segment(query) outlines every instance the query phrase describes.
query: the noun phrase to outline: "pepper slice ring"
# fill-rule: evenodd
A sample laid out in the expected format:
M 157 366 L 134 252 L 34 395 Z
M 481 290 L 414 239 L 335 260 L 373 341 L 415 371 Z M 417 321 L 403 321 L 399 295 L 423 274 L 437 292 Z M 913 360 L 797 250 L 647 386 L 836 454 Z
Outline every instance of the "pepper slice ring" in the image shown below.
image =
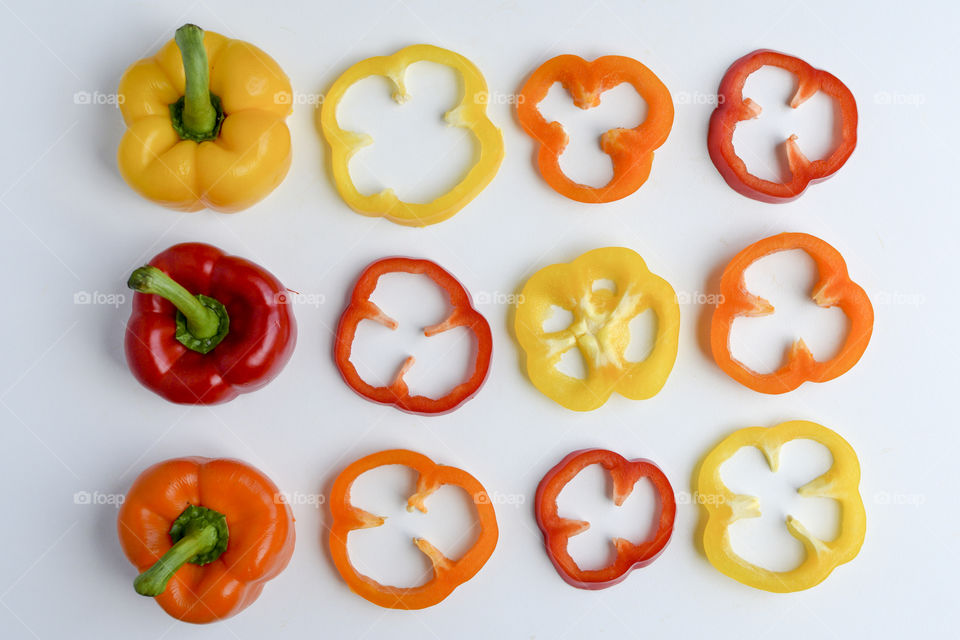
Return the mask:
M 666 141 L 673 124 L 674 108 L 669 90 L 651 70 L 637 60 L 623 56 L 604 56 L 589 62 L 575 55 L 561 55 L 547 61 L 534 71 L 524 85 L 517 101 L 517 113 L 521 126 L 538 144 L 537 160 L 541 175 L 555 191 L 571 199 L 586 203 L 610 202 L 629 196 L 642 186 L 649 176 L 655 151 Z M 576 183 L 565 175 L 559 165 L 559 159 L 567 145 L 569 138 L 560 122 L 548 122 L 537 108 L 555 82 L 560 82 L 578 107 L 586 109 L 599 105 L 602 93 L 622 83 L 629 83 L 648 105 L 647 118 L 633 129 L 617 128 L 606 131 L 600 138 L 601 150 L 610 156 L 613 166 L 613 177 L 604 187 L 592 187 Z
M 676 503 L 673 489 L 665 475 L 655 463 L 645 459 L 628 460 L 615 452 L 599 449 L 585 449 L 570 453 L 546 474 L 538 486 L 535 505 L 536 520 L 543 534 L 547 552 L 559 575 L 569 584 L 578 588 L 594 590 L 612 586 L 624 580 L 632 570 L 649 565 L 664 551 L 672 536 L 676 510 Z M 590 523 L 561 517 L 558 512 L 557 498 L 564 487 L 585 468 L 597 463 L 606 469 L 612 482 L 612 498 L 618 508 L 630 496 L 636 483 L 643 478 L 649 479 L 657 495 L 659 504 L 655 532 L 638 545 L 622 538 L 615 538 L 616 557 L 610 565 L 597 570 L 582 570 L 570 556 L 567 546 L 570 538 L 589 529 Z
M 860 466 L 855 452 L 848 442 L 832 430 L 813 422 L 797 420 L 783 423 L 770 428 L 752 427 L 741 429 L 731 434 L 707 454 L 700 467 L 697 490 L 705 510 L 706 519 L 703 536 L 704 551 L 713 566 L 731 578 L 754 588 L 780 593 L 800 591 L 815 586 L 827 578 L 836 567 L 852 560 L 859 552 L 865 538 L 866 520 L 863 502 L 859 492 Z M 833 464 L 825 473 L 798 488 L 797 492 L 800 496 L 833 498 L 842 506 L 839 536 L 830 542 L 814 537 L 794 516 L 787 516 L 785 523 L 789 533 L 803 544 L 807 555 L 799 566 L 789 571 L 773 571 L 748 562 L 734 552 L 730 541 L 729 526 L 739 519 L 761 516 L 758 500 L 752 496 L 735 494 L 723 484 L 720 472 L 721 465 L 743 447 L 752 446 L 761 450 L 773 472 L 777 472 L 782 445 L 795 439 L 809 439 L 824 445 L 833 456 Z
M 331 553 L 335 566 L 352 591 L 381 607 L 399 609 L 422 609 L 439 603 L 480 570 L 492 554 L 498 541 L 498 529 L 495 511 L 490 497 L 479 481 L 461 469 L 437 464 L 424 455 L 408 450 L 388 450 L 369 455 L 350 464 L 337 476 L 330 494 L 330 507 L 333 518 L 329 539 Z M 451 560 L 425 539 L 415 538 L 412 542 L 431 560 L 433 578 L 425 584 L 407 588 L 384 585 L 362 574 L 351 564 L 347 547 L 347 538 L 350 531 L 384 525 L 385 519 L 353 506 L 349 500 L 352 483 L 364 472 L 386 465 L 403 465 L 418 472 L 415 492 L 407 500 L 407 510 L 426 513 L 425 500 L 443 485 L 457 486 L 467 492 L 476 508 L 480 533 L 474 545 L 459 559 Z
M 718 90 L 718 104 L 711 116 L 708 137 L 708 151 L 715 166 L 729 186 L 743 195 L 762 202 L 773 203 L 787 202 L 798 198 L 809 185 L 829 178 L 843 166 L 856 147 L 858 116 L 855 98 L 852 93 L 838 78 L 827 72 L 813 67 L 801 59 L 771 50 L 757 50 L 735 61 L 726 72 Z M 759 117 L 761 107 L 749 98 L 743 98 L 743 88 L 747 78 L 763 66 L 775 66 L 790 72 L 797 78 L 798 86 L 788 106 L 797 108 L 820 90 L 837 102 L 841 120 L 839 145 L 827 158 L 811 161 L 806 158 L 798 146 L 796 134 L 786 139 L 786 153 L 791 179 L 787 182 L 776 182 L 762 179 L 750 173 L 744 161 L 737 155 L 733 142 L 734 130 L 738 122 Z
M 384 217 L 398 224 L 410 226 L 424 226 L 440 222 L 452 216 L 464 207 L 486 187 L 496 174 L 503 158 L 503 135 L 487 116 L 488 88 L 482 73 L 471 61 L 455 52 L 430 45 L 421 44 L 409 46 L 389 56 L 377 56 L 356 63 L 337 79 L 325 96 L 320 112 L 320 125 L 331 151 L 331 169 L 336 186 L 341 196 L 350 207 L 362 215 Z M 393 98 L 399 105 L 409 99 L 404 82 L 405 71 L 412 64 L 425 61 L 443 65 L 458 71 L 462 84 L 462 95 L 457 106 L 445 113 L 444 120 L 450 125 L 468 129 L 479 145 L 479 157 L 463 178 L 451 189 L 429 203 L 411 203 L 400 200 L 393 190 L 388 188 L 372 195 L 363 195 L 357 188 L 349 172 L 349 159 L 362 148 L 373 144 L 373 138 L 367 134 L 343 130 L 337 120 L 337 107 L 348 89 L 361 79 L 377 75 L 386 77 L 393 87 Z
M 731 378 L 756 391 L 771 394 L 779 394 L 794 390 L 806 381 L 825 382 L 842 375 L 857 363 L 865 351 L 872 333 L 874 317 L 873 307 L 865 291 L 849 277 L 846 264 L 841 254 L 826 242 L 812 235 L 801 233 L 783 233 L 759 241 L 742 250 L 728 264 L 721 277 L 721 302 L 715 309 L 711 324 L 711 349 L 715 361 Z M 816 361 L 802 339 L 798 339 L 789 350 L 786 361 L 776 372 L 765 374 L 757 373 L 734 358 L 730 351 L 729 340 L 734 319 L 739 316 L 755 317 L 773 313 L 774 307 L 767 301 L 748 292 L 744 280 L 744 272 L 754 262 L 772 253 L 800 248 L 815 261 L 819 276 L 810 296 L 818 305 L 827 308 L 838 305 L 851 322 L 845 343 L 834 357 L 822 362 Z
M 473 307 L 470 295 L 459 281 L 437 264 L 428 260 L 402 257 L 383 258 L 371 264 L 363 271 L 354 288 L 348 305 L 341 317 L 335 337 L 334 355 L 337 366 L 345 382 L 360 395 L 378 403 L 394 405 L 402 411 L 428 415 L 442 414 L 454 410 L 478 392 L 487 377 L 492 353 L 492 336 L 488 321 Z M 439 399 L 420 395 L 411 395 L 403 376 L 414 363 L 413 355 L 407 358 L 390 384 L 385 386 L 374 386 L 364 381 L 350 359 L 357 329 L 361 320 L 372 320 L 391 329 L 397 329 L 397 322 L 385 314 L 370 298 L 381 276 L 388 273 L 405 273 L 426 275 L 448 294 L 452 312 L 443 322 L 424 328 L 424 335 L 429 337 L 456 327 L 466 327 L 477 339 L 473 372 L 469 377 Z

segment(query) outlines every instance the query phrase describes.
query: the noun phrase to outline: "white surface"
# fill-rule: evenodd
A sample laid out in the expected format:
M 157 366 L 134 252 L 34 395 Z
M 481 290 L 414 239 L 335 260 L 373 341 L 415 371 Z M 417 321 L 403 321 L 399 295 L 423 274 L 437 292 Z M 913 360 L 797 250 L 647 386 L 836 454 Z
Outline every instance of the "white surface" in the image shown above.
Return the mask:
M 0 198 L 6 223 L 0 240 L 5 275 L 0 462 L 7 488 L 0 575 L 0 636 L 120 638 L 398 637 L 759 636 L 772 637 L 946 635 L 956 627 L 956 419 L 957 295 L 955 182 L 958 92 L 955 77 L 957 8 L 942 2 L 930 13 L 914 3 L 718 3 L 550 2 L 549 9 L 522 2 L 459 4 L 444 2 L 318 3 L 198 2 L 39 3 L 3 0 L 0 27 L 5 56 Z M 673 542 L 662 557 L 615 588 L 594 593 L 573 589 L 560 580 L 545 554 L 532 514 L 532 495 L 542 474 L 573 448 L 598 446 L 657 461 L 679 492 L 688 491 L 693 466 L 719 438 L 744 425 L 771 425 L 790 418 L 813 419 L 842 433 L 859 453 L 869 525 L 861 555 L 810 592 L 779 596 L 744 587 L 716 571 L 694 547 L 697 507 L 680 505 Z M 186 20 L 260 45 L 288 71 L 300 101 L 291 117 L 295 158 L 288 179 L 266 201 L 240 215 L 176 214 L 139 198 L 120 180 L 113 157 L 124 126 L 115 107 L 74 102 L 78 91 L 107 102 L 127 64 L 156 50 Z M 408 229 L 350 212 L 328 179 L 310 100 L 353 62 L 421 41 L 448 46 L 480 66 L 496 98 L 489 111 L 504 133 L 507 154 L 496 180 L 453 219 L 427 229 Z M 186 454 L 239 457 L 259 466 L 296 499 L 298 544 L 289 568 L 239 617 L 204 629 L 176 622 L 130 588 L 134 573 L 116 542 L 114 505 L 74 503 L 79 491 L 109 503 L 151 462 Z M 259 262 L 306 297 L 297 309 L 299 345 L 284 374 L 263 390 L 214 409 L 170 405 L 139 386 L 125 368 L 121 345 L 130 302 L 110 306 L 132 268 L 177 241 L 206 241 Z M 382 610 L 351 593 L 336 574 L 321 543 L 326 512 L 316 498 L 344 465 L 363 454 L 401 445 L 473 473 L 499 501 L 500 545 L 482 572 L 436 608 L 414 613 Z M 679 358 L 664 391 L 647 402 L 615 398 L 591 414 L 570 413 L 533 389 L 520 367 L 504 301 L 535 269 L 607 244 L 631 246 L 684 297 Z M 760 395 L 729 380 L 703 351 L 701 294 L 734 252 L 756 240 L 788 229 L 816 234 L 840 249 L 877 308 L 874 338 L 860 363 L 840 379 L 777 397 Z M 495 353 L 490 378 L 479 395 L 453 414 L 426 420 L 367 402 L 344 386 L 330 358 L 331 328 L 361 267 L 389 253 L 421 255 L 439 261 L 471 290 L 494 329 Z M 673 132 L 656 155 L 650 180 L 633 196 L 607 206 L 581 206 L 550 191 L 532 166 L 532 143 L 517 125 L 508 98 L 537 65 L 560 53 L 630 55 L 650 66 L 671 90 L 677 105 Z M 743 198 L 728 188 L 708 159 L 705 140 L 712 95 L 730 61 L 760 46 L 790 52 L 840 77 L 856 95 L 860 112 L 859 147 L 839 174 L 788 205 L 772 206 Z M 427 525 L 403 519 L 378 548 L 407 551 L 403 559 L 370 553 L 383 575 L 410 575 L 419 560 L 404 539 L 412 530 L 444 541 L 445 503 L 439 499 Z M 391 170 L 402 179 L 436 161 L 435 140 Z M 603 155 L 584 142 L 583 179 L 601 180 Z M 578 558 L 602 560 L 603 535 Z M 632 533 L 607 510 L 608 533 Z M 74 304 L 78 292 L 96 293 L 103 304 Z M 573 515 L 601 518 L 598 499 Z M 789 495 L 780 485 L 758 490 L 763 498 Z M 757 550 L 772 563 L 793 552 L 785 544 L 778 554 Z M 387 475 L 381 490 L 401 499 Z M 596 499 L 601 480 L 584 476 Z M 645 514 L 641 490 L 633 514 Z M 470 516 L 453 508 L 450 523 Z

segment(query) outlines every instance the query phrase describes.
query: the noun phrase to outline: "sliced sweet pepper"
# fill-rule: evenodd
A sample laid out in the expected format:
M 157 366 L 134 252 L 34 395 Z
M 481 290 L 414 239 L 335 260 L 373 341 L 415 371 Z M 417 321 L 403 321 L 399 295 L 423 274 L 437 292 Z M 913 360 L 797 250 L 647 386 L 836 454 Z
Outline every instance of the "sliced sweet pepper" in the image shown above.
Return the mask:
M 480 390 L 487 376 L 492 352 L 492 335 L 488 322 L 472 305 L 471 297 L 459 281 L 437 264 L 428 260 L 402 257 L 383 258 L 370 264 L 363 272 L 353 290 L 347 307 L 342 314 L 335 337 L 334 354 L 336 364 L 345 382 L 360 395 L 378 403 L 394 405 L 400 410 L 420 414 L 441 414 L 454 410 Z M 477 338 L 473 370 L 469 377 L 440 398 L 432 398 L 421 395 L 411 395 L 404 376 L 416 359 L 410 355 L 401 366 L 393 381 L 388 386 L 374 386 L 364 381 L 350 359 L 357 328 L 362 320 L 371 320 L 395 330 L 399 324 L 370 300 L 381 276 L 388 273 L 405 273 L 426 275 L 447 293 L 451 310 L 450 314 L 443 322 L 424 328 L 424 335 L 429 337 L 456 327 L 466 327 Z
M 676 503 L 673 489 L 665 475 L 655 463 L 645 459 L 627 460 L 615 452 L 599 449 L 586 449 L 570 453 L 546 474 L 538 486 L 535 505 L 536 518 L 543 535 L 548 555 L 561 577 L 569 584 L 575 587 L 593 590 L 605 588 L 623 581 L 633 569 L 648 566 L 664 551 L 672 535 L 676 511 Z M 564 487 L 585 468 L 597 463 L 609 472 L 612 483 L 612 497 L 616 506 L 621 506 L 631 494 L 636 483 L 643 478 L 649 479 L 657 495 L 658 511 L 655 530 L 649 538 L 637 544 L 622 538 L 612 540 L 617 553 L 609 566 L 594 570 L 581 570 L 569 553 L 567 547 L 570 538 L 589 529 L 588 522 L 561 517 L 558 512 L 557 498 Z
M 524 286 L 517 305 L 514 326 L 516 337 L 526 356 L 526 368 L 531 381 L 540 391 L 564 407 L 578 411 L 589 411 L 602 406 L 613 392 L 634 400 L 653 397 L 664 385 L 677 356 L 680 314 L 676 294 L 668 282 L 649 271 L 643 259 L 629 248 L 610 247 L 589 251 L 570 263 L 550 265 L 535 273 Z M 625 359 L 630 340 L 630 320 L 651 308 L 657 316 L 657 331 L 652 350 L 645 360 L 634 362 Z M 564 353 L 575 347 L 579 349 L 585 362 L 586 376 L 581 379 L 563 373 L 557 367 Z M 572 323 L 565 329 L 548 332 L 543 327 L 554 311 L 556 306 L 572 313 Z M 614 290 L 598 286 L 605 280 L 613 281 Z
M 828 72 L 814 68 L 801 59 L 771 50 L 757 50 L 739 59 L 729 67 L 718 89 L 718 104 L 711 117 L 708 135 L 708 148 L 711 159 L 729 186 L 741 194 L 759 201 L 771 203 L 788 202 L 800 196 L 809 184 L 827 179 L 839 170 L 851 155 L 856 145 L 858 117 L 856 102 L 852 93 L 841 81 Z M 839 144 L 827 158 L 811 161 L 806 158 L 798 146 L 796 134 L 786 140 L 786 157 L 791 176 L 789 182 L 776 182 L 762 179 L 749 172 L 744 161 L 737 155 L 733 142 L 734 130 L 738 122 L 759 117 L 762 108 L 749 98 L 743 98 L 743 88 L 747 78 L 763 66 L 779 66 L 797 77 L 797 88 L 788 106 L 796 109 L 820 90 L 836 101 L 839 118 Z
M 810 588 L 822 582 L 838 566 L 855 558 L 864 542 L 866 526 L 865 509 L 859 492 L 860 468 L 855 451 L 839 434 L 817 423 L 797 420 L 783 423 L 771 428 L 755 427 L 741 429 L 731 434 L 712 450 L 701 463 L 698 479 L 697 490 L 706 515 L 703 537 L 704 550 L 711 564 L 724 574 L 748 586 L 772 592 L 794 592 Z M 825 446 L 833 457 L 832 465 L 825 473 L 797 489 L 799 495 L 807 497 L 825 497 L 837 501 L 841 510 L 839 534 L 834 540 L 826 541 L 815 537 L 793 516 L 788 515 L 785 524 L 789 532 L 803 544 L 807 556 L 799 566 L 789 571 L 772 571 L 751 563 L 736 554 L 731 546 L 729 528 L 736 520 L 761 516 L 760 505 L 755 497 L 734 493 L 724 485 L 720 473 L 722 464 L 744 446 L 754 446 L 762 452 L 773 472 L 778 471 L 780 450 L 784 444 L 797 439 L 813 440 Z
M 140 573 L 134 582 L 136 593 L 154 598 L 169 615 L 186 622 L 209 623 L 237 614 L 257 600 L 266 582 L 277 576 L 288 564 L 295 546 L 294 519 L 290 508 L 283 500 L 275 484 L 261 472 L 238 460 L 187 457 L 168 460 L 154 465 L 142 472 L 126 495 L 118 515 L 118 535 L 124 553 Z
M 524 129 L 538 144 L 537 161 L 542 176 L 555 191 L 573 200 L 588 203 L 611 202 L 631 195 L 646 181 L 651 170 L 655 150 L 665 142 L 671 130 L 674 116 L 673 102 L 668 89 L 653 72 L 637 60 L 622 56 L 606 56 L 587 61 L 575 55 L 561 55 L 549 60 L 534 71 L 520 92 L 517 102 L 518 119 Z M 600 147 L 613 161 L 613 177 L 605 186 L 596 188 L 574 182 L 565 175 L 559 165 L 559 158 L 570 140 L 560 122 L 547 122 L 537 107 L 557 81 L 561 83 L 578 107 L 585 110 L 599 105 L 602 93 L 622 83 L 629 83 L 647 103 L 647 118 L 633 129 L 617 128 L 606 131 L 600 138 Z
M 372 57 L 353 65 L 336 80 L 325 96 L 320 113 L 321 129 L 331 149 L 331 168 L 335 184 L 343 200 L 358 213 L 369 216 L 381 216 L 401 225 L 424 226 L 440 222 L 452 216 L 464 207 L 486 187 L 496 174 L 503 157 L 503 135 L 487 116 L 488 89 L 482 73 L 471 61 L 455 52 L 430 45 L 411 45 L 389 56 Z M 478 156 L 475 163 L 462 179 L 449 191 L 428 203 L 411 203 L 400 200 L 391 188 L 365 196 L 358 190 L 349 173 L 349 161 L 357 151 L 375 142 L 369 134 L 343 130 L 337 120 L 337 108 L 346 91 L 357 82 L 370 76 L 378 75 L 386 77 L 394 88 L 393 99 L 400 105 L 410 99 L 405 87 L 404 79 L 408 66 L 423 61 L 444 65 L 457 71 L 462 81 L 462 94 L 459 104 L 443 116 L 447 124 L 467 129 L 479 144 Z
M 291 113 L 292 91 L 288 77 L 271 57 L 250 43 L 225 37 L 189 24 L 177 30 L 175 40 L 171 40 L 153 57 L 137 61 L 125 71 L 118 89 L 119 107 L 128 128 L 121 141 L 117 155 L 120 174 L 139 195 L 173 209 L 192 212 L 206 207 L 223 212 L 235 212 L 251 206 L 271 193 L 284 180 L 291 163 L 291 138 L 285 119 Z
M 352 591 L 381 607 L 397 609 L 420 609 L 432 606 L 442 601 L 460 585 L 473 577 L 484 565 L 495 549 L 498 539 L 498 529 L 495 512 L 489 496 L 479 481 L 461 469 L 437 464 L 422 454 L 407 450 L 387 450 L 364 457 L 348 465 L 334 481 L 329 500 L 332 517 L 329 539 L 331 553 L 335 566 Z M 359 572 L 350 561 L 347 545 L 348 534 L 354 530 L 384 525 L 385 518 L 365 511 L 352 505 L 350 493 L 353 482 L 364 472 L 386 465 L 403 465 L 418 472 L 415 493 L 408 498 L 407 510 L 427 513 L 425 500 L 443 485 L 460 487 L 469 495 L 477 510 L 479 533 L 473 546 L 458 560 L 448 558 L 428 541 L 421 538 L 413 538 L 414 545 L 432 562 L 432 579 L 423 585 L 407 588 L 384 585 Z
M 849 277 L 846 264 L 841 254 L 825 241 L 805 233 L 783 233 L 756 242 L 738 253 L 726 267 L 721 277 L 721 302 L 714 311 L 711 326 L 711 346 L 714 360 L 731 378 L 756 391 L 771 394 L 780 394 L 796 389 L 805 381 L 824 382 L 840 376 L 856 364 L 863 354 L 871 338 L 874 316 L 873 308 L 865 291 Z M 762 316 L 774 313 L 774 307 L 767 301 L 748 292 L 744 280 L 744 271 L 754 262 L 772 253 L 800 248 L 814 260 L 818 270 L 818 279 L 810 296 L 821 307 L 839 306 L 850 322 L 846 339 L 836 356 L 822 362 L 815 359 L 802 339 L 798 339 L 787 352 L 786 361 L 776 372 L 765 374 L 757 373 L 733 357 L 729 347 L 729 340 L 733 322 L 737 316 Z

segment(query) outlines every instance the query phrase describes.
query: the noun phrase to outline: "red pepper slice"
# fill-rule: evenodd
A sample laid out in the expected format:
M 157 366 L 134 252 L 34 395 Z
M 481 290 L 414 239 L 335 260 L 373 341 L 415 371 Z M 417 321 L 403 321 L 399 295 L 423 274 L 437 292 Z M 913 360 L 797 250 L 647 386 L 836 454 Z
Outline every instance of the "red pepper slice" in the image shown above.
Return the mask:
M 708 150 L 713 163 L 731 188 L 750 198 L 769 203 L 789 202 L 800 196 L 809 184 L 827 179 L 840 169 L 851 155 L 856 145 L 858 116 L 856 102 L 852 93 L 842 82 L 830 73 L 815 68 L 798 58 L 770 50 L 757 50 L 739 59 L 729 67 L 718 89 L 718 105 L 711 117 L 708 136 Z M 793 109 L 798 107 L 819 91 L 823 91 L 837 102 L 840 121 L 838 146 L 827 158 L 813 161 L 807 160 L 797 144 L 797 135 L 792 135 L 785 141 L 788 166 L 791 173 L 791 180 L 785 183 L 770 181 L 759 178 L 748 171 L 744 162 L 736 153 L 733 143 L 733 133 L 738 122 L 758 117 L 761 112 L 760 106 L 742 94 L 746 78 L 763 66 L 776 66 L 792 73 L 797 77 L 797 88 L 789 104 Z
M 475 394 L 482 386 L 488 373 L 492 350 L 492 336 L 488 322 L 472 305 L 471 297 L 459 281 L 437 264 L 428 260 L 403 257 L 390 257 L 371 263 L 363 272 L 354 288 L 348 305 L 340 319 L 335 338 L 334 355 L 337 366 L 345 382 L 359 394 L 375 402 L 392 405 L 403 411 L 420 414 L 435 415 L 452 411 Z M 366 319 L 375 321 L 391 329 L 396 329 L 398 324 L 369 299 L 376 288 L 379 278 L 386 273 L 405 273 L 426 275 L 448 294 L 452 312 L 443 322 L 424 328 L 424 335 L 428 337 L 456 327 L 467 327 L 476 337 L 476 351 L 473 371 L 467 379 L 456 386 L 447 395 L 435 399 L 420 395 L 411 395 L 403 378 L 416 359 L 410 355 L 401 366 L 394 380 L 387 386 L 373 386 L 363 380 L 350 360 L 355 333 L 360 322 Z
M 806 381 L 824 382 L 840 376 L 856 364 L 864 353 L 872 335 L 874 312 L 868 296 L 860 286 L 851 280 L 843 257 L 834 247 L 814 236 L 802 233 L 782 233 L 761 240 L 740 251 L 728 264 L 721 277 L 720 292 L 722 301 L 715 310 L 711 322 L 711 348 L 715 361 L 731 378 L 756 391 L 769 394 L 779 394 L 794 390 Z M 786 362 L 775 372 L 767 374 L 757 373 L 734 358 L 729 349 L 729 339 L 734 319 L 739 316 L 760 316 L 774 313 L 774 308 L 769 302 L 750 293 L 744 284 L 744 271 L 757 260 L 773 253 L 800 248 L 816 262 L 818 278 L 810 297 L 823 308 L 838 306 L 850 320 L 847 337 L 837 356 L 822 362 L 816 361 L 802 339 L 797 339 L 788 352 Z
M 285 287 L 265 269 L 243 258 L 228 255 L 213 246 L 199 243 L 184 243 L 171 247 L 134 272 L 127 285 L 136 291 L 126 331 L 125 352 L 130 370 L 143 385 L 172 402 L 188 404 L 213 404 L 229 401 L 241 394 L 261 388 L 279 374 L 291 356 L 296 342 L 296 325 Z M 210 323 L 209 334 L 194 335 L 195 327 Z
M 615 585 L 624 580 L 633 569 L 646 566 L 654 561 L 664 550 L 672 535 L 676 511 L 676 503 L 673 489 L 665 475 L 655 463 L 645 459 L 627 460 L 615 452 L 599 449 L 586 449 L 570 453 L 545 475 L 538 486 L 535 503 L 536 518 L 544 537 L 547 553 L 561 577 L 570 585 L 584 589 L 596 590 Z M 612 480 L 612 496 L 615 504 L 620 507 L 632 492 L 635 485 L 641 478 L 648 477 L 658 497 L 659 513 L 656 520 L 657 528 L 651 537 L 637 545 L 620 537 L 613 541 L 617 554 L 612 564 L 598 570 L 581 570 L 566 550 L 570 538 L 587 530 L 590 526 L 588 522 L 559 517 L 556 499 L 564 486 L 586 467 L 598 463 L 607 470 Z
M 539 143 L 538 164 L 542 176 L 555 191 L 571 199 L 586 203 L 610 202 L 629 196 L 644 184 L 651 170 L 655 150 L 666 141 L 673 124 L 674 108 L 669 90 L 651 70 L 637 60 L 622 56 L 606 56 L 587 61 L 575 55 L 561 55 L 549 60 L 534 71 L 521 90 L 517 102 L 518 119 L 526 132 Z M 600 138 L 601 149 L 612 158 L 614 174 L 607 186 L 596 188 L 576 183 L 565 175 L 559 165 L 559 158 L 568 143 L 568 136 L 560 123 L 547 121 L 537 108 L 555 82 L 560 82 L 579 108 L 588 109 L 599 105 L 602 93 L 622 83 L 630 83 L 648 105 L 647 119 L 632 129 L 617 128 L 606 131 Z

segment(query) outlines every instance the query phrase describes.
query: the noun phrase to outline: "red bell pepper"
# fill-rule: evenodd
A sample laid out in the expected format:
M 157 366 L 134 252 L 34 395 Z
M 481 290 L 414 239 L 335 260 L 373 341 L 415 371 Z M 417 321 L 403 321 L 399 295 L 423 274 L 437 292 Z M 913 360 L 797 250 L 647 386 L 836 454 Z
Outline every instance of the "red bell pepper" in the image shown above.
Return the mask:
M 827 179 L 840 169 L 854 151 L 857 139 L 858 112 L 853 94 L 842 82 L 830 73 L 815 68 L 798 58 L 770 50 L 757 50 L 739 59 L 729 67 L 718 89 L 718 104 L 711 117 L 708 135 L 708 148 L 711 159 L 730 187 L 745 196 L 768 203 L 788 202 L 800 196 L 809 184 Z M 797 108 L 816 93 L 822 91 L 836 101 L 840 120 L 839 131 L 839 144 L 827 158 L 813 161 L 807 160 L 797 144 L 797 135 L 791 135 L 786 142 L 786 153 L 791 179 L 784 183 L 765 180 L 749 173 L 744 162 L 736 153 L 733 143 L 733 133 L 738 122 L 759 117 L 761 107 L 749 98 L 744 99 L 742 91 L 747 77 L 764 66 L 775 66 L 794 74 L 797 79 L 797 88 L 789 104 L 793 108 Z
M 535 502 L 536 520 L 543 534 L 547 553 L 561 577 L 570 585 L 584 589 L 596 590 L 615 585 L 624 580 L 633 569 L 646 566 L 654 561 L 664 550 L 672 535 L 676 511 L 676 502 L 672 487 L 665 475 L 655 463 L 645 459 L 628 460 L 611 451 L 599 449 L 585 449 L 570 453 L 545 475 L 538 486 Z M 564 486 L 586 467 L 598 463 L 607 470 L 612 480 L 612 495 L 614 503 L 619 507 L 630 496 L 636 483 L 644 477 L 649 479 L 658 497 L 659 513 L 656 519 L 656 529 L 652 536 L 637 545 L 622 538 L 613 539 L 617 556 L 609 566 L 595 570 L 581 570 L 567 551 L 568 539 L 590 528 L 588 522 L 561 517 L 558 513 L 557 498 Z
M 334 355 L 337 366 L 345 382 L 360 395 L 379 403 L 393 405 L 406 412 L 421 414 L 440 414 L 452 411 L 475 394 L 485 381 L 489 368 L 492 350 L 492 337 L 489 325 L 483 316 L 473 307 L 469 293 L 453 276 L 438 265 L 428 260 L 402 257 L 390 257 L 373 262 L 364 270 L 354 288 L 348 305 L 340 319 L 335 338 Z M 410 355 L 401 366 L 393 381 L 388 386 L 373 386 L 363 380 L 350 359 L 357 328 L 361 320 L 372 320 L 394 330 L 399 324 L 370 300 L 380 277 L 387 273 L 405 273 L 426 275 L 447 292 L 452 309 L 449 316 L 442 322 L 424 329 L 424 335 L 428 337 L 462 325 L 473 333 L 477 340 L 474 366 L 471 375 L 441 398 L 431 398 L 421 395 L 411 395 L 403 378 L 416 359 Z
M 296 323 L 283 285 L 268 271 L 245 259 L 228 255 L 208 244 L 185 243 L 176 245 L 157 255 L 149 264 L 134 271 L 127 285 L 134 290 L 133 309 L 126 329 L 125 350 L 129 369 L 142 384 L 172 402 L 188 404 L 213 404 L 226 402 L 265 385 L 278 375 L 291 356 L 296 342 Z

